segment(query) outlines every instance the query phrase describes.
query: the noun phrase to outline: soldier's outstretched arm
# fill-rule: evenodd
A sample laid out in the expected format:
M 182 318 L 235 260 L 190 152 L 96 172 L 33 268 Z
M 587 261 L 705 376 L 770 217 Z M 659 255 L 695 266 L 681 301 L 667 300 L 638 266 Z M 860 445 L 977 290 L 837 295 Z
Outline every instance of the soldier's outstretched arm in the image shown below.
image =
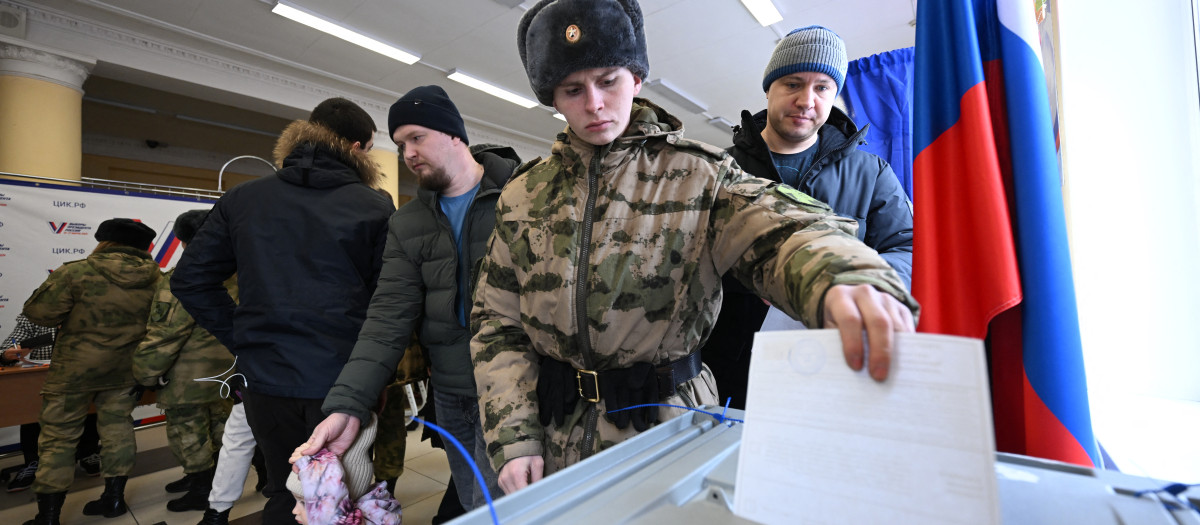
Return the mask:
M 908 307 L 891 295 L 879 291 L 869 284 L 853 285 L 837 285 L 830 287 L 824 298 L 824 328 L 838 328 L 842 340 L 844 356 L 848 365 L 854 370 L 862 370 L 864 363 L 864 350 L 862 334 L 866 332 L 869 349 L 868 372 L 875 381 L 886 381 L 896 343 L 895 332 L 914 332 L 915 325 L 912 313 Z

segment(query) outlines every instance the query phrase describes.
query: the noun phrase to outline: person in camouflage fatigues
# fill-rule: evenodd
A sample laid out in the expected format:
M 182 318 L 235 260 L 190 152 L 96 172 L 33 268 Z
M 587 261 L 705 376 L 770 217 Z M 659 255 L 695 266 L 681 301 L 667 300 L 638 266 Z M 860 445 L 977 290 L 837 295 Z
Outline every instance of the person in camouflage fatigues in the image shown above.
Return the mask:
M 114 517 L 125 513 L 124 486 L 137 452 L 131 415 L 136 399 L 127 393 L 135 383 L 131 371 L 132 353 L 144 335 L 154 289 L 162 273 L 147 250 L 156 233 L 151 228 L 129 219 L 110 219 L 99 225 L 94 236 L 100 243 L 86 260 L 68 262 L 54 271 L 24 304 L 23 314 L 41 326 L 60 326 L 48 375 L 42 390 L 43 404 L 40 414 L 39 464 L 33 488 L 37 494 L 39 515 L 29 523 L 43 524 L 56 523 L 66 492 L 74 476 L 75 450 L 90 403 L 96 405 L 105 490 L 99 499 L 84 505 L 84 514 Z
M 388 483 L 389 492 L 394 492 L 396 481 L 403 474 L 407 435 L 407 420 L 405 411 L 408 404 L 406 390 L 406 386 L 429 378 L 429 359 L 415 334 L 397 366 L 395 380 L 385 388 L 383 408 L 379 415 L 373 455 L 374 474 L 377 481 L 382 480 Z M 414 415 L 417 407 L 411 407 Z
M 214 380 L 195 381 L 200 378 L 211 378 L 232 371 L 234 356 L 209 332 L 199 327 L 171 292 L 170 281 L 171 269 L 158 284 L 147 325 L 147 334 L 135 352 L 133 359 L 133 376 L 143 388 L 161 388 L 156 402 L 165 412 L 168 444 L 173 455 L 183 468 L 185 478 L 167 486 L 168 492 L 187 491 L 185 495 L 166 504 L 169 511 L 205 510 L 215 468 L 215 455 L 220 449 L 224 426 L 232 407 L 232 400 L 222 396 L 222 383 Z M 208 210 L 194 210 L 182 213 L 175 221 L 174 232 L 185 250 L 206 215 Z M 237 299 L 237 284 L 235 275 L 224 281 L 231 298 Z
M 472 349 L 488 447 L 503 488 L 510 493 L 683 411 L 654 407 L 614 413 L 608 410 L 649 402 L 689 406 L 717 403 L 715 384 L 707 367 L 679 377 L 675 363 L 694 361 L 715 320 L 722 296 L 721 275 L 729 271 L 748 287 L 809 326 L 840 327 L 849 366 L 863 368 L 862 333 L 865 326 L 871 345 L 870 375 L 879 381 L 886 378 L 892 331 L 911 331 L 918 306 L 887 262 L 855 238 L 856 222 L 837 217 L 828 206 L 791 188 L 744 174 L 723 150 L 683 138 L 681 122 L 647 100 L 634 98 L 648 69 L 640 10 L 635 1 L 544 0 L 525 13 L 518 31 L 521 56 L 538 100 L 563 112 L 569 124 L 552 148 L 550 157 L 510 180 L 497 203 L 496 229 L 482 265 L 474 301 Z M 573 393 L 597 375 L 587 400 Z M 665 386 L 655 368 L 671 370 Z M 564 381 L 552 377 L 566 369 Z

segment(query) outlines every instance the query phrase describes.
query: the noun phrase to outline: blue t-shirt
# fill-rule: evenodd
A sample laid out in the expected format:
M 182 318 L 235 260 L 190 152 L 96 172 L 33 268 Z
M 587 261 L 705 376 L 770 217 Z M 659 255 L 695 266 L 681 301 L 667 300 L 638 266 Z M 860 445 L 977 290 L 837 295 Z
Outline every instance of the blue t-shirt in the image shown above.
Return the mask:
M 466 326 L 466 309 L 467 287 L 470 269 L 469 263 L 463 255 L 462 232 L 464 221 L 474 197 L 480 188 L 480 184 L 476 184 L 472 189 L 461 195 L 453 197 L 439 196 L 439 206 L 450 222 L 458 254 L 458 295 L 457 304 L 458 318 L 462 326 Z
M 801 152 L 790 154 L 783 154 L 771 152 L 772 161 L 783 183 L 793 187 L 798 187 L 801 176 L 811 168 L 816 154 L 819 149 L 819 138 L 813 145 Z

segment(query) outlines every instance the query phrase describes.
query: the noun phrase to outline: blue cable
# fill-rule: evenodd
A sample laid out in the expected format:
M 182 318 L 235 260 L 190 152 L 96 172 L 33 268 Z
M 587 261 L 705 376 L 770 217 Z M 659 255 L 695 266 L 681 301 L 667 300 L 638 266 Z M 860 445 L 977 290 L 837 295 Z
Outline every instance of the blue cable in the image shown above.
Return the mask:
M 439 433 L 445 439 L 452 443 L 461 455 L 466 459 L 468 464 L 471 468 L 476 480 L 484 495 L 491 515 L 493 524 L 498 525 L 500 523 L 495 509 L 492 497 L 481 472 L 475 462 L 473 457 L 457 439 L 447 431 L 434 424 L 415 416 L 410 419 L 416 421 Z
M 1133 493 L 1135 497 L 1141 497 L 1148 494 L 1154 494 L 1164 492 L 1169 494 L 1183 504 L 1176 504 L 1171 503 L 1166 500 L 1162 500 L 1164 506 L 1169 510 L 1176 510 L 1172 505 L 1179 505 L 1179 508 L 1186 508 L 1182 506 L 1185 504 L 1195 512 L 1200 513 L 1200 509 L 1185 496 L 1181 496 L 1184 492 L 1188 491 L 1190 487 L 1200 486 L 1200 483 L 1195 484 L 1173 483 L 1161 488 L 1144 490 Z
M 665 404 L 643 404 L 612 410 L 607 410 L 608 414 L 636 408 L 657 406 L 662 407 L 678 408 L 706 414 L 711 416 L 717 420 L 719 424 L 726 424 L 731 427 L 734 422 L 739 423 L 745 423 L 744 420 L 726 417 L 731 398 L 727 398 L 724 410 L 720 413 L 710 412 L 695 408 L 684 406 Z

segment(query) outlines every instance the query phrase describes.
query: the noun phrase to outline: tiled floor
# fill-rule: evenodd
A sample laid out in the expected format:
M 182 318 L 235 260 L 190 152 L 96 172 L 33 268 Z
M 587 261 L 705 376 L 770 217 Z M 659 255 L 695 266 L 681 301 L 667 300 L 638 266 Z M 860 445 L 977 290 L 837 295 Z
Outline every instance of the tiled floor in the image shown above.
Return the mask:
M 167 448 L 164 426 L 138 430 L 138 461 L 128 482 L 125 495 L 131 512 L 117 518 L 107 519 L 97 516 L 84 516 L 81 511 L 84 503 L 96 499 L 103 490 L 103 480 L 98 477 L 88 477 L 80 469 L 66 500 L 62 515 L 62 525 L 102 524 L 107 525 L 192 525 L 198 523 L 202 515 L 200 511 L 177 513 L 166 511 L 166 502 L 178 496 L 161 490 L 165 484 L 182 477 L 182 471 Z M 429 524 L 436 513 L 450 476 L 445 453 L 420 440 L 420 430 L 408 433 L 404 473 L 397 483 L 396 498 L 402 506 L 405 525 Z M 37 514 L 33 491 L 26 490 L 18 493 L 0 492 L 0 525 L 20 525 Z M 258 478 L 251 468 L 242 497 L 229 514 L 231 521 L 246 518 L 238 521 L 239 525 L 256 524 L 265 499 L 253 490 Z M 0 460 L 0 468 L 21 464 L 20 454 Z

